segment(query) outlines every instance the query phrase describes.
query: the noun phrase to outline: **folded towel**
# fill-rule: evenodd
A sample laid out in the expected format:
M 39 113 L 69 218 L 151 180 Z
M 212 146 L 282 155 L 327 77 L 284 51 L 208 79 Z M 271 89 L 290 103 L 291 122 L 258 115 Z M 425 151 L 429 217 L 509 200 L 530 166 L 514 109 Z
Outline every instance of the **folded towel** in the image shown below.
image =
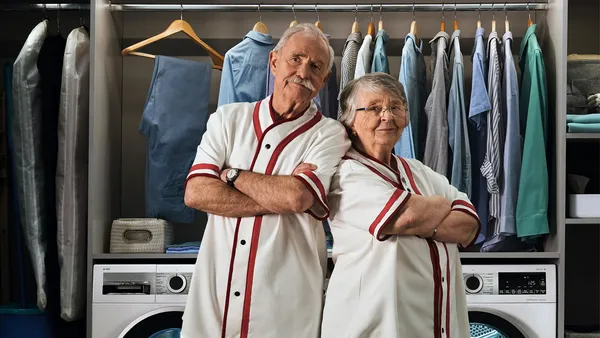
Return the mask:
M 171 248 L 190 247 L 200 247 L 201 242 L 199 241 L 193 241 L 191 242 L 186 242 L 178 244 L 174 244 L 167 246 L 167 248 Z
M 600 113 L 595 113 L 593 114 L 584 114 L 580 115 L 576 114 L 567 114 L 567 123 L 579 123 L 583 124 L 596 123 L 600 123 Z
M 195 249 L 177 250 L 173 250 L 167 249 L 166 252 L 168 254 L 182 254 L 197 253 L 199 252 L 199 248 L 193 248 Z
M 568 132 L 573 133 L 600 133 L 600 123 L 569 123 L 567 124 L 568 128 Z
M 190 246 L 186 247 L 182 247 L 172 248 L 167 248 L 168 251 L 180 251 L 193 250 L 197 250 L 200 248 L 197 246 Z

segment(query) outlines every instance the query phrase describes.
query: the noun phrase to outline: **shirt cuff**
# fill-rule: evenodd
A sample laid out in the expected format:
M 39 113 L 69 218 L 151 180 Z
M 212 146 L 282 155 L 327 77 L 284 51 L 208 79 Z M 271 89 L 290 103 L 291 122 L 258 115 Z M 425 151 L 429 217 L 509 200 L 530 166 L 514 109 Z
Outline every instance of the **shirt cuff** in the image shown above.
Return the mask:
M 386 204 L 377 217 L 369 227 L 369 231 L 376 239 L 380 241 L 384 241 L 391 237 L 390 235 L 383 235 L 382 232 L 384 225 L 389 221 L 390 217 L 396 213 L 408 200 L 410 198 L 411 194 L 404 190 L 396 189 Z
M 201 164 L 196 164 L 192 166 L 187 176 L 185 184 L 187 187 L 187 183 L 191 178 L 200 176 L 213 178 L 220 179 L 220 171 L 219 167 L 213 164 L 199 163 Z
M 327 219 L 329 215 L 329 207 L 327 202 L 325 190 L 323 185 L 317 175 L 312 172 L 308 171 L 309 172 L 304 172 L 294 176 L 302 182 L 305 186 L 312 194 L 314 198 L 315 202 L 313 206 L 305 211 L 316 219 L 320 221 Z
M 464 248 L 460 243 L 458 246 L 463 249 L 468 249 L 473 246 L 477 239 L 481 230 L 481 224 L 480 219 L 478 215 L 474 206 L 470 203 L 464 200 L 457 199 L 459 200 L 453 200 L 451 210 L 454 211 L 458 211 L 466 213 L 473 217 L 477 220 L 478 226 L 477 232 L 470 243 Z

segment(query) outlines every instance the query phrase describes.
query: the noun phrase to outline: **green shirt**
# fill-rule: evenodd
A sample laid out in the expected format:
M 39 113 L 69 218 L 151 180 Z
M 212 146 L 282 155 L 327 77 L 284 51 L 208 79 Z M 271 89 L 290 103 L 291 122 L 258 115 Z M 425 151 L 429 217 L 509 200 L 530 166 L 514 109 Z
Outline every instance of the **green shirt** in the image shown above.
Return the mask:
M 524 141 L 516 214 L 517 220 L 517 235 L 525 240 L 529 238 L 549 233 L 548 216 L 548 202 L 549 190 L 546 150 L 548 107 L 547 83 L 542 52 L 535 34 L 536 24 L 528 28 L 521 45 L 519 63 L 522 75 L 520 87 L 520 96 L 519 103 L 521 134 Z

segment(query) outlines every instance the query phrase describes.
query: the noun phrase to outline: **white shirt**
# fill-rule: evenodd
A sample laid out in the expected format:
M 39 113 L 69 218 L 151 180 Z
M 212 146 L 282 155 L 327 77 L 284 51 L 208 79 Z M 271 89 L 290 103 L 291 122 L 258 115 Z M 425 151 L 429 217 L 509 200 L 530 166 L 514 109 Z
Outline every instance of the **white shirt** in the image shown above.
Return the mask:
M 321 321 L 324 273 L 326 266 L 326 247 L 322 223 L 318 221 L 326 218 L 329 212 L 326 198 L 331 178 L 339 161 L 350 145 L 345 130 L 339 122 L 322 116 L 313 103 L 305 113 L 295 118 L 274 122 L 270 96 L 258 103 L 236 103 L 221 106 L 210 118 L 188 178 L 203 176 L 219 179 L 219 171 L 227 166 L 269 175 L 291 175 L 296 166 L 305 161 L 319 166 L 315 171 L 297 176 L 315 196 L 315 205 L 305 213 L 236 218 L 209 215 L 191 284 L 183 320 L 182 338 L 252 337 L 263 338 L 296 337 L 300 338 L 317 337 Z
M 354 79 L 357 79 L 366 74 L 371 72 L 372 52 L 372 37 L 370 34 L 366 34 L 364 38 L 361 46 L 358 52 L 356 66 L 355 70 Z
M 341 162 L 332 182 L 329 199 L 331 210 L 330 223 L 334 239 L 333 256 L 335 266 L 327 290 L 322 328 L 322 338 L 383 337 L 414 338 L 469 337 L 468 314 L 459 253 L 457 245 L 443 243 L 414 236 L 390 236 L 381 234 L 382 227 L 402 205 L 414 194 L 421 194 L 425 196 L 440 195 L 452 201 L 452 209 L 463 211 L 476 218 L 477 214 L 465 195 L 450 185 L 445 177 L 436 173 L 417 160 L 400 158 L 393 155 L 391 167 L 351 149 Z

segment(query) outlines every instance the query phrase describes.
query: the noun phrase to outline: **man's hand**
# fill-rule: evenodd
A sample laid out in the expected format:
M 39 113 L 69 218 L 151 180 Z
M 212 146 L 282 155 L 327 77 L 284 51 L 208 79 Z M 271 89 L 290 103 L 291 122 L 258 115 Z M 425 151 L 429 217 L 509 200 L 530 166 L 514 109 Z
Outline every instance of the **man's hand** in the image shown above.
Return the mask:
M 317 166 L 313 164 L 309 163 L 301 163 L 295 168 L 292 175 L 295 175 L 293 176 L 309 171 L 313 171 L 317 169 Z
M 220 180 L 225 183 L 227 183 L 226 176 L 227 178 L 227 173 L 230 169 L 231 168 L 226 168 L 222 170 L 220 174 Z

